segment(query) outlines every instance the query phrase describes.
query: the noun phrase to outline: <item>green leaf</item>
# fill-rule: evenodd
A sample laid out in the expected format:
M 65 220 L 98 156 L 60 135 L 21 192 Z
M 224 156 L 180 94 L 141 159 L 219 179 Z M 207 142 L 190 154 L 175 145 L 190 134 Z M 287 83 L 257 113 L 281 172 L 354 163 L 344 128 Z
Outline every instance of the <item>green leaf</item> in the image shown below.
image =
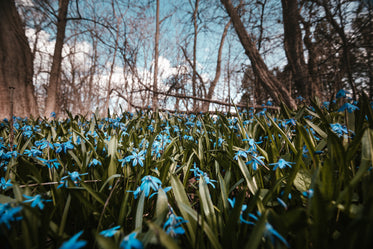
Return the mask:
M 142 192 L 139 199 L 136 211 L 135 224 L 135 229 L 141 231 L 142 231 L 143 214 L 144 210 L 145 197 L 145 193 L 143 190 Z
M 202 209 L 205 214 L 206 217 L 209 224 L 214 230 L 215 233 L 217 233 L 217 228 L 218 226 L 215 213 L 214 210 L 214 206 L 212 202 L 209 190 L 207 185 L 203 177 L 201 177 L 199 181 L 199 188 L 200 198 L 202 205 Z
M 156 224 L 149 221 L 148 220 L 147 224 L 151 230 L 155 233 L 160 242 L 165 248 L 172 249 L 180 249 L 180 248 L 172 238 L 157 225 Z
M 171 184 L 175 199 L 178 206 L 183 205 L 187 206 L 191 208 L 188 197 L 187 196 L 183 185 L 178 178 L 174 175 L 172 175 L 171 178 Z M 197 224 L 188 213 L 184 209 L 180 209 L 181 214 L 184 219 L 189 221 L 190 222 L 186 223 L 187 230 L 193 245 L 195 242 L 196 237 L 195 233 L 197 228 Z
M 180 203 L 179 205 L 181 210 L 183 210 L 188 213 L 190 218 L 195 222 L 198 222 L 199 225 L 203 227 L 202 228 L 206 235 L 210 241 L 213 248 L 218 249 L 222 249 L 221 244 L 220 244 L 218 239 L 217 234 L 215 234 L 209 225 L 205 222 L 203 222 L 201 218 L 197 212 L 188 205 L 183 204 L 185 203 Z M 189 222 L 192 220 L 188 220 Z
M 301 192 L 301 193 L 310 189 L 311 183 L 312 180 L 311 175 L 308 171 L 304 169 L 300 169 L 296 174 L 295 178 L 293 183 L 297 190 Z
M 247 183 L 247 185 L 250 191 L 254 196 L 255 194 L 258 189 L 256 182 L 254 177 L 251 176 L 247 167 L 243 161 L 241 157 L 238 157 L 238 164 L 241 171 Z

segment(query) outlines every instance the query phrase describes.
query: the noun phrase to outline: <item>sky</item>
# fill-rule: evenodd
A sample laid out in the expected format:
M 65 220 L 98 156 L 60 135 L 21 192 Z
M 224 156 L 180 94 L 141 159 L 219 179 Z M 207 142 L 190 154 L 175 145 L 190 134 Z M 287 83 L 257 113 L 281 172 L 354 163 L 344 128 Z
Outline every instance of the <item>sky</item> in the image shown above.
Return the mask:
M 188 54 L 191 58 L 193 28 L 191 24 L 192 7 L 187 0 L 174 1 L 170 0 L 161 0 L 160 18 L 168 17 L 161 23 L 159 70 L 159 89 L 168 89 L 164 83 L 167 78 L 176 73 L 179 67 L 185 68 L 186 63 L 182 56 L 178 46 L 188 44 Z M 154 63 L 153 55 L 155 24 L 155 4 L 143 11 L 123 5 L 120 8 L 116 6 L 116 16 L 124 15 L 125 21 L 120 20 L 121 30 L 125 28 L 131 45 L 139 48 L 139 53 L 137 69 L 149 86 L 153 81 L 152 67 Z M 202 77 L 206 81 L 214 79 L 218 47 L 225 23 L 226 14 L 222 8 L 212 5 L 206 8 L 201 7 L 200 18 L 204 20 L 212 17 L 213 21 L 200 23 L 200 28 L 197 45 L 197 68 Z M 53 55 L 55 30 L 52 25 L 38 33 L 37 43 L 37 52 L 34 65 L 35 72 L 39 72 L 34 79 L 34 83 L 40 94 L 44 91 L 44 86 L 48 84 L 48 74 L 51 64 L 51 55 Z M 93 50 L 91 41 L 85 35 L 74 41 L 74 36 L 70 37 L 76 30 L 76 24 L 69 24 L 66 34 L 67 38 L 63 50 L 64 61 L 62 66 L 67 72 L 71 67 L 68 60 L 74 61 L 82 71 L 89 71 L 91 64 L 90 58 Z M 239 70 L 250 63 L 231 26 L 224 46 L 222 72 L 227 68 L 227 60 L 230 59 L 230 67 Z M 108 48 L 101 44 L 99 61 L 105 66 L 95 77 L 104 97 L 107 89 L 106 85 L 109 78 L 109 70 L 112 62 Z M 126 81 L 135 86 L 139 83 L 133 81 L 133 75 L 123 73 L 123 61 L 118 57 L 115 62 L 112 78 L 112 86 L 123 89 L 123 82 Z M 103 15 L 112 12 L 110 1 L 106 0 L 92 5 L 90 1 L 80 1 L 80 11 L 83 16 L 93 14 L 88 12 L 92 11 L 98 15 Z M 287 63 L 283 50 L 280 46 L 271 53 L 265 53 L 264 58 L 270 68 L 281 67 Z M 226 84 L 224 83 L 226 76 L 222 73 L 214 98 L 226 98 L 228 94 Z M 231 95 L 235 101 L 239 101 L 240 97 L 239 87 L 242 75 L 242 71 L 232 82 Z M 36 38 L 34 28 L 26 27 L 26 33 L 32 49 Z M 262 48 L 264 52 L 269 48 L 274 49 L 278 40 L 267 40 Z M 279 33 L 278 26 L 268 25 L 264 28 L 266 34 Z M 114 36 L 104 32 L 101 39 L 113 43 Z M 278 14 L 275 6 L 269 9 L 267 15 L 276 18 Z M 32 6 L 32 0 L 16 0 L 26 6 Z M 118 104 L 118 99 L 114 95 L 111 101 L 112 110 Z M 124 41 L 124 36 L 120 36 L 120 43 Z M 121 100 L 119 103 L 125 106 L 126 102 Z M 254 18 L 257 11 L 253 9 Z M 116 25 L 114 18 L 111 24 Z M 77 15 L 71 11 L 70 15 Z M 131 4 L 138 2 L 133 0 Z M 255 34 L 255 28 L 251 31 Z M 68 55 L 73 51 L 74 55 Z

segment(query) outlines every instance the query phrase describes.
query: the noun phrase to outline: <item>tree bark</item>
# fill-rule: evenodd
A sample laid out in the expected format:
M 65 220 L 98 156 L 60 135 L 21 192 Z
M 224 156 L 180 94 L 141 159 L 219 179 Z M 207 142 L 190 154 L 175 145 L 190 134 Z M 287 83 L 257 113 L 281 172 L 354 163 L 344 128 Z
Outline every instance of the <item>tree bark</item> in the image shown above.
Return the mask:
M 281 0 L 282 5 L 282 9 L 284 29 L 284 44 L 286 56 L 293 75 L 293 79 L 295 86 L 298 91 L 298 95 L 300 95 L 306 98 L 311 97 L 311 87 L 309 83 L 309 76 L 304 58 L 303 49 L 302 35 L 299 23 L 300 18 L 299 17 L 298 0 Z
M 153 111 L 157 111 L 158 109 L 158 93 L 157 95 L 158 89 L 158 70 L 159 50 L 159 45 L 160 27 L 159 12 L 160 4 L 160 0 L 156 0 L 156 27 L 155 40 L 155 44 L 154 67 L 154 71 L 153 96 L 152 105 Z
M 14 0 L 2 0 L 0 3 L 0 119 L 10 118 L 11 102 L 14 103 L 13 115 L 15 116 L 26 117 L 31 115 L 36 116 L 37 114 L 37 109 L 36 100 L 34 95 L 33 76 L 33 66 L 31 50 L 27 39 L 25 33 L 21 19 L 17 11 Z M 10 88 L 14 89 L 13 101 L 10 97 Z
M 196 69 L 197 59 L 196 60 L 197 54 L 197 44 L 198 28 L 197 17 L 199 4 L 199 0 L 195 0 L 195 3 L 193 15 L 194 34 L 193 41 L 193 66 L 192 70 L 193 70 L 192 76 L 192 80 L 193 96 L 197 96 L 197 91 L 196 93 L 197 87 L 197 83 L 196 81 L 197 77 L 197 73 Z M 193 100 L 193 108 L 195 111 L 198 110 L 197 101 L 195 100 Z
M 225 26 L 221 39 L 220 45 L 219 45 L 217 62 L 215 76 L 213 80 L 211 81 L 206 98 L 207 100 L 211 100 L 214 93 L 215 88 L 219 80 L 221 73 L 221 60 L 222 54 L 225 38 L 228 32 L 228 29 L 231 23 L 231 21 L 229 21 Z M 208 102 L 204 102 L 202 106 L 202 110 L 206 112 L 209 110 L 210 103 Z
M 66 26 L 67 22 L 67 14 L 68 10 L 69 0 L 59 0 L 59 7 L 57 21 L 57 33 L 56 40 L 52 62 L 52 68 L 51 66 L 49 85 L 47 89 L 47 97 L 45 107 L 44 116 L 49 117 L 52 112 L 59 113 L 59 108 L 57 104 L 58 98 L 58 92 L 60 81 L 61 70 L 62 56 L 62 51 L 64 43 Z
M 231 18 L 232 23 L 238 36 L 241 43 L 245 50 L 245 54 L 249 57 L 253 68 L 254 73 L 260 82 L 274 101 L 278 103 L 283 102 L 291 108 L 296 109 L 296 104 L 290 93 L 283 84 L 280 83 L 269 71 L 267 67 L 259 53 L 252 39 L 246 30 L 236 10 L 233 6 L 230 0 L 221 0 L 221 2 L 224 6 L 228 14 Z
M 340 37 L 342 41 L 343 57 L 343 65 L 346 71 L 348 82 L 351 88 L 354 99 L 356 99 L 357 95 L 356 88 L 353 77 L 352 69 L 351 64 L 351 58 L 350 53 L 351 55 L 350 47 L 351 45 L 346 35 L 344 26 L 341 22 L 340 26 L 334 18 L 328 6 L 328 1 L 324 0 L 317 0 L 318 4 L 322 6 L 325 12 L 326 17 L 329 22 Z

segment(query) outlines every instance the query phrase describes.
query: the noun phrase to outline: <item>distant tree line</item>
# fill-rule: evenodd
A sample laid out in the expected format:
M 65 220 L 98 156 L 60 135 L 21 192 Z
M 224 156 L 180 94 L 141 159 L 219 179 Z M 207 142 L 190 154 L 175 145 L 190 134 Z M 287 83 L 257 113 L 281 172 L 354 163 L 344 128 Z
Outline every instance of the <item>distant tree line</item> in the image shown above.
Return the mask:
M 132 0 L 90 1 L 68 0 L 2 0 L 0 6 L 0 118 L 9 118 L 11 112 L 16 116 L 48 116 L 53 112 L 63 116 L 65 109 L 75 114 L 87 114 L 97 109 L 105 116 L 108 109 L 123 108 L 130 111 L 139 108 L 165 109 L 191 111 L 228 110 L 235 104 L 241 106 L 259 106 L 269 100 L 277 104 L 283 102 L 291 108 L 297 108 L 300 95 L 306 102 L 315 97 L 327 102 L 341 89 L 349 90 L 352 100 L 363 90 L 373 100 L 373 5 L 371 1 L 331 0 L 263 0 L 253 1 L 223 0 L 218 1 L 198 0 L 171 1 L 167 0 L 138 1 Z

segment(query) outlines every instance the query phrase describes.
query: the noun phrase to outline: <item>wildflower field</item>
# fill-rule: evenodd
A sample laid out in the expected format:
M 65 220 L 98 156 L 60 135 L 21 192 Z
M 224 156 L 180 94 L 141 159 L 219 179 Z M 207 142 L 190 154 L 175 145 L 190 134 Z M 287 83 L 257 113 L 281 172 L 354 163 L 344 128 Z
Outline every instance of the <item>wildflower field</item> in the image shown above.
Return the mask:
M 373 108 L 365 96 L 354 102 L 342 97 L 329 103 L 300 104 L 297 111 L 292 111 L 283 106 L 278 110 L 236 109 L 236 114 L 189 114 L 143 111 L 136 113 L 124 113 L 107 117 L 70 115 L 65 119 L 25 119 L 15 118 L 13 123 L 7 120 L 0 121 L 0 234 L 1 248 L 212 248 L 373 248 Z

